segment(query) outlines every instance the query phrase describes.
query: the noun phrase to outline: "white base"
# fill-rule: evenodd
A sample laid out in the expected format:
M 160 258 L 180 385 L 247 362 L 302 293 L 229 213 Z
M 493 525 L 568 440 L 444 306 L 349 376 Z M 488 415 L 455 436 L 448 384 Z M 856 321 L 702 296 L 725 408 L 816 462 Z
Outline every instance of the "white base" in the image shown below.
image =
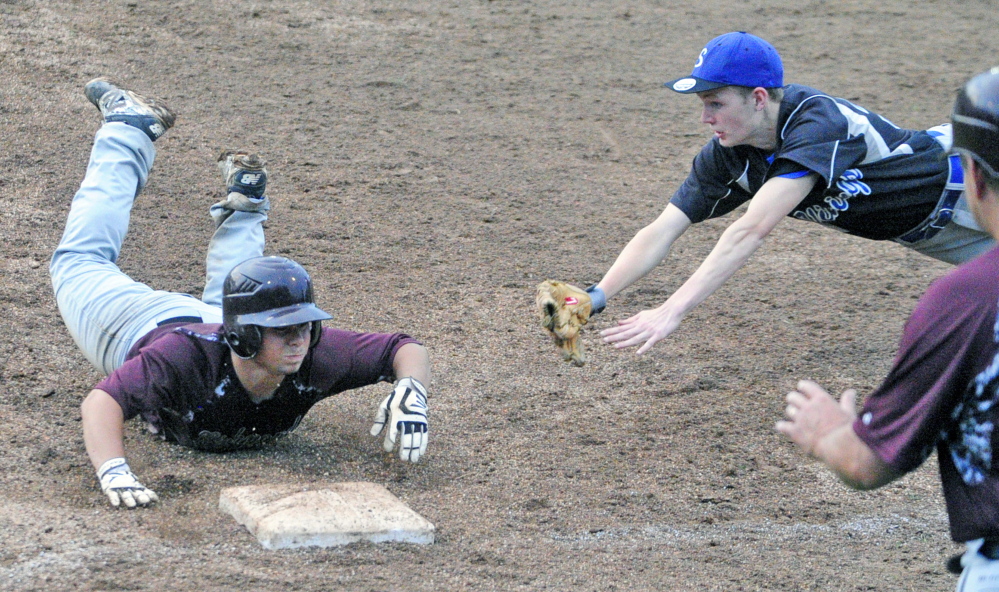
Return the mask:
M 374 483 L 355 482 L 349 483 L 315 484 L 306 486 L 290 484 L 234 487 L 221 490 L 219 508 L 230 514 L 256 536 L 264 548 L 277 549 L 307 546 L 330 547 L 360 541 L 429 544 L 434 542 L 435 526 L 408 507 L 385 488 Z

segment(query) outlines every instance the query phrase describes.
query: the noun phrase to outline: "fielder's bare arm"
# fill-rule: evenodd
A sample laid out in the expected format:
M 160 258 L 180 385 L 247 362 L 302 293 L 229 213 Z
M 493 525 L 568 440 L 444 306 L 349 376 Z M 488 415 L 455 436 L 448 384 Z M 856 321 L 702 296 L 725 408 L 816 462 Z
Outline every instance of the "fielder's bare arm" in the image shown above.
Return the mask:
M 734 275 L 785 217 L 819 223 L 866 239 L 892 241 L 942 261 L 957 264 L 971 259 L 994 246 L 994 239 L 977 225 L 963 196 L 963 171 L 957 156 L 945 157 L 952 140 L 949 124 L 923 131 L 904 129 L 862 107 L 802 85 L 783 83 L 783 64 L 775 48 L 763 39 L 744 33 L 729 33 L 713 39 L 699 54 L 691 75 L 666 83 L 675 92 L 696 94 L 702 103 L 701 121 L 710 127 L 713 137 L 696 156 L 690 173 L 659 217 L 633 237 L 598 284 L 588 288 L 594 314 L 603 310 L 609 300 L 650 272 L 665 259 L 675 241 L 694 224 L 729 213 L 748 201 L 748 209 L 723 232 L 716 245 L 692 276 L 659 307 L 639 312 L 600 332 L 604 341 L 619 348 L 637 346 L 639 355 L 675 331 L 686 315 Z

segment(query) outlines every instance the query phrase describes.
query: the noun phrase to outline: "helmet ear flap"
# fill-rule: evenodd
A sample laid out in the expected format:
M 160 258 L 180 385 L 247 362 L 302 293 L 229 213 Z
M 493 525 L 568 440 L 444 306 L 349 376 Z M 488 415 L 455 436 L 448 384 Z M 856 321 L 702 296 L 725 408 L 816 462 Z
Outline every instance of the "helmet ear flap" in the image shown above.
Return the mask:
M 228 331 L 225 335 L 226 341 L 234 353 L 241 358 L 248 359 L 255 357 L 259 351 L 262 343 L 262 335 L 259 327 L 252 325 L 240 325 L 238 331 Z
M 311 324 L 310 349 L 317 345 L 321 338 L 322 332 L 321 321 L 313 321 Z

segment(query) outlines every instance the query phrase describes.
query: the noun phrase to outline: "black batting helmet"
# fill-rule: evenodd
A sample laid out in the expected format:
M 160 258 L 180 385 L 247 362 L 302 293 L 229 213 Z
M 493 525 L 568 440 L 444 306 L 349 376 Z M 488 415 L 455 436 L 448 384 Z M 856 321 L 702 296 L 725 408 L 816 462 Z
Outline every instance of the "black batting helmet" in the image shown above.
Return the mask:
M 974 77 L 959 91 L 952 114 L 953 136 L 953 150 L 971 157 L 993 177 L 999 177 L 999 67 L 995 67 Z
M 321 320 L 333 318 L 315 305 L 311 279 L 303 267 L 290 259 L 274 256 L 262 256 L 249 259 L 235 266 L 224 281 L 222 307 L 225 338 L 231 349 L 241 358 L 251 358 L 257 354 L 264 338 L 259 327 L 284 327 L 312 322 L 310 348 L 317 343 L 321 335 Z

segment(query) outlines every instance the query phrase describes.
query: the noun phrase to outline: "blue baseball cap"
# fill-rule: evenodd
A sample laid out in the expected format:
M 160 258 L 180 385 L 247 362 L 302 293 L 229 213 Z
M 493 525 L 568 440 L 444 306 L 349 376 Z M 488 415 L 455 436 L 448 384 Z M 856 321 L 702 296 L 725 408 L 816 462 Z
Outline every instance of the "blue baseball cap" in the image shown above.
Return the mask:
M 783 65 L 777 50 L 768 42 L 756 36 L 743 32 L 732 32 L 717 37 L 709 42 L 701 51 L 690 75 L 665 83 L 665 86 L 677 92 L 686 94 L 702 92 L 725 86 L 734 86 L 773 88 L 783 87 Z

